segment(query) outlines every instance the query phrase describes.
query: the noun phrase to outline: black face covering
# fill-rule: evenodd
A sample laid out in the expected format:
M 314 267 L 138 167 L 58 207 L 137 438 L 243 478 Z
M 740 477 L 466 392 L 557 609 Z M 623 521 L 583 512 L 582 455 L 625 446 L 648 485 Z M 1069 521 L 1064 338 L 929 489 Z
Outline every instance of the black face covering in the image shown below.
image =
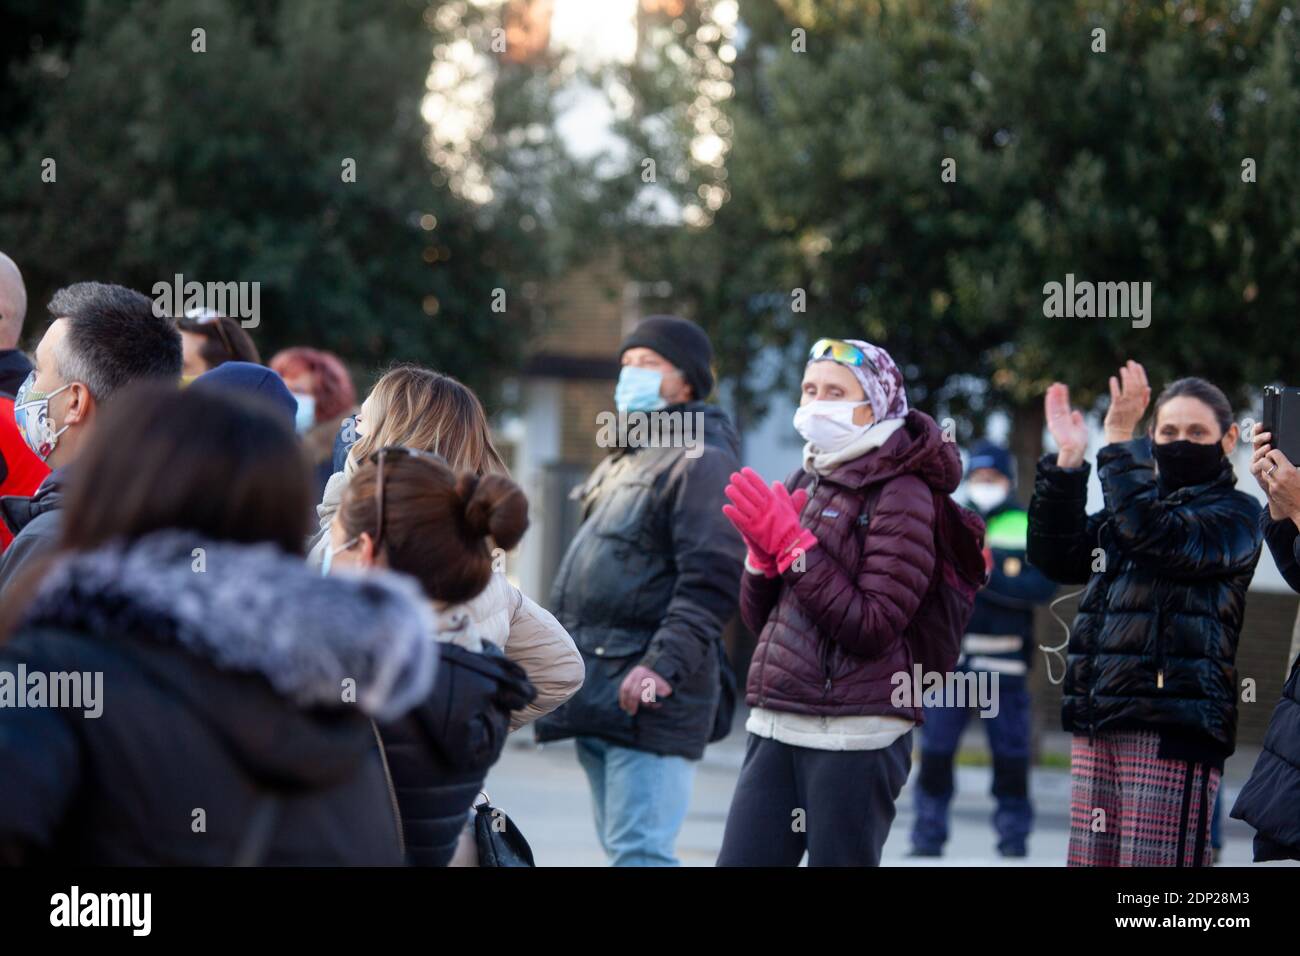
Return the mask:
M 1205 444 L 1184 440 L 1160 444 L 1153 443 L 1152 450 L 1161 482 L 1171 491 L 1187 486 L 1207 483 L 1218 477 L 1224 465 L 1225 456 L 1220 442 Z

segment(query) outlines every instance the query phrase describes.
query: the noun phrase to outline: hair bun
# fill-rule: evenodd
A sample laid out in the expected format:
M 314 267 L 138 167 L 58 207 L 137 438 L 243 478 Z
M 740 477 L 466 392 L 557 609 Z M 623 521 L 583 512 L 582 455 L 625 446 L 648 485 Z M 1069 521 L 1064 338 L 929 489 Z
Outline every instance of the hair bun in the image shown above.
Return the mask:
M 529 524 L 527 498 L 517 484 L 503 475 L 489 474 L 479 477 L 469 473 L 462 473 L 457 480 L 457 488 L 465 507 L 465 525 L 470 534 L 479 537 L 490 536 L 499 547 L 509 551 L 518 544 Z

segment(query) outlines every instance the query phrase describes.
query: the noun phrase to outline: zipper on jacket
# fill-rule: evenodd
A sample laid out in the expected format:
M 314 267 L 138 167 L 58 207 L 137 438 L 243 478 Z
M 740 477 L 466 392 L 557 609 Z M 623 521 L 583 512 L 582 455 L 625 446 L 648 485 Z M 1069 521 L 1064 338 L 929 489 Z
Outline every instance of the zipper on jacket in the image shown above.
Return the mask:
M 1164 685 L 1165 659 L 1162 625 L 1162 596 L 1159 588 L 1156 588 L 1157 603 L 1156 610 L 1155 655 L 1155 661 L 1157 669 L 1157 689 L 1163 689 Z
M 380 733 L 375 722 L 371 720 L 372 729 L 379 750 L 383 772 L 390 799 L 403 865 L 406 861 L 406 852 L 403 827 L 398 801 L 393 780 Z

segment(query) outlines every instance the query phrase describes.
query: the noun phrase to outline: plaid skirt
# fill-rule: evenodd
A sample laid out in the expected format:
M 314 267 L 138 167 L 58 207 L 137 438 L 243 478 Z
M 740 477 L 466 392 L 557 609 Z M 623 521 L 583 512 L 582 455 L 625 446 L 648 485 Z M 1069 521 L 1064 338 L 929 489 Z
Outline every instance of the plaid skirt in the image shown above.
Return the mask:
M 1091 744 L 1086 736 L 1074 735 L 1072 746 L 1071 824 L 1068 857 L 1069 866 L 1130 866 L 1149 867 L 1208 866 L 1211 860 L 1210 819 L 1220 779 L 1220 771 L 1207 765 L 1158 757 L 1160 734 L 1153 732 L 1121 732 L 1096 735 Z

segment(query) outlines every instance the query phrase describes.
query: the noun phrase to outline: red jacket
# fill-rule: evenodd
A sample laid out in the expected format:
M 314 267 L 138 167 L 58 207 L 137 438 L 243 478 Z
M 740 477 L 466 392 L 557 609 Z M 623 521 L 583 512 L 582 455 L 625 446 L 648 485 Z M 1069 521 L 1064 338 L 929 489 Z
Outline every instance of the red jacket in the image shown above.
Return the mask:
M 791 483 L 810 490 L 800 523 L 817 537 L 819 544 L 808 551 L 802 572 L 793 567 L 772 580 L 746 570 L 741 589 L 741 609 L 745 622 L 759 637 L 747 681 L 747 704 L 773 710 L 825 716 L 890 715 L 920 721 L 920 708 L 895 708 L 891 703 L 895 673 L 911 674 L 912 656 L 906 634 L 926 591 L 934 566 L 934 492 L 950 493 L 960 482 L 961 464 L 955 444 L 945 441 L 932 418 L 915 410 L 883 445 L 821 477 L 799 470 Z M 876 499 L 868 515 L 863 512 L 869 497 Z
M 27 446 L 18 430 L 14 419 L 13 398 L 0 392 L 0 496 L 32 496 L 50 470 Z M 0 520 L 0 552 L 7 548 L 14 537 L 4 523 Z

